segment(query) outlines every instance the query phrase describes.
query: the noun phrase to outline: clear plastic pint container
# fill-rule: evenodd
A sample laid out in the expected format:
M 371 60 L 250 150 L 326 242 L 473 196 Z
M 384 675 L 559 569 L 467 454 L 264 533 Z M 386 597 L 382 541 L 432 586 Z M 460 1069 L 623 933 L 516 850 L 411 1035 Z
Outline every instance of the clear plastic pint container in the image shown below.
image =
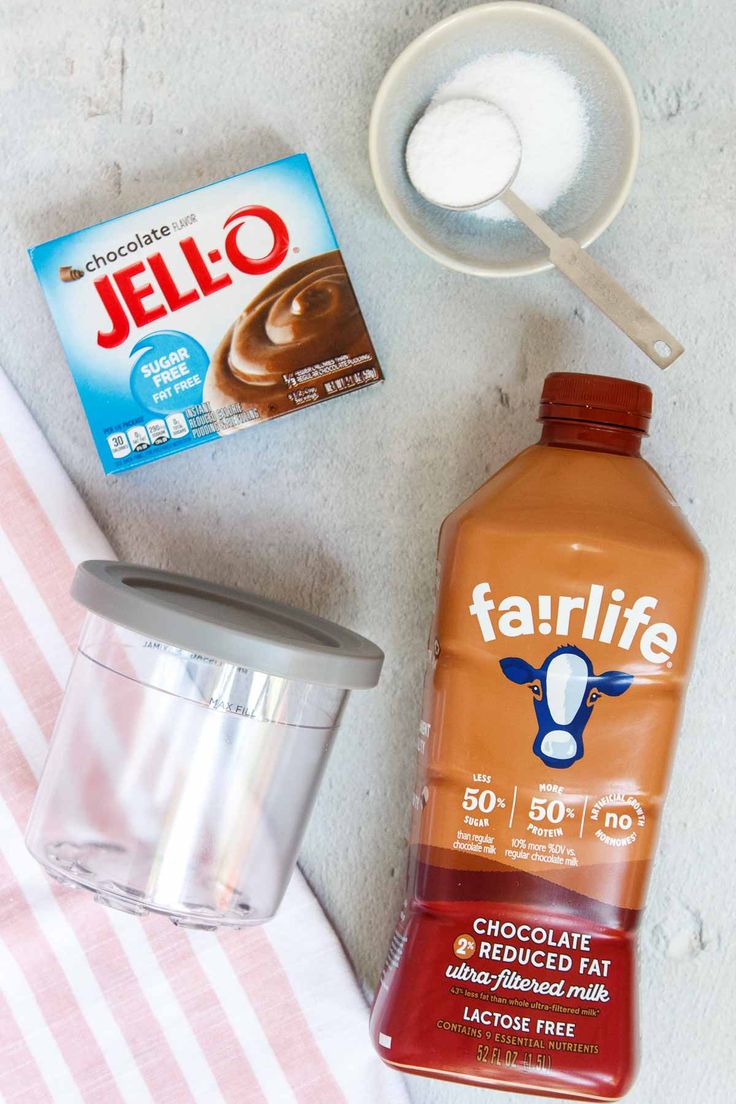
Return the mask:
M 286 889 L 348 691 L 377 684 L 383 659 L 382 651 L 362 637 L 314 615 L 237 590 L 162 571 L 106 561 L 89 561 L 78 568 L 71 595 L 89 610 L 27 830 L 30 853 L 59 881 L 91 890 L 99 902 L 137 914 L 161 912 L 178 924 L 197 928 L 236 927 L 263 922 L 274 914 Z

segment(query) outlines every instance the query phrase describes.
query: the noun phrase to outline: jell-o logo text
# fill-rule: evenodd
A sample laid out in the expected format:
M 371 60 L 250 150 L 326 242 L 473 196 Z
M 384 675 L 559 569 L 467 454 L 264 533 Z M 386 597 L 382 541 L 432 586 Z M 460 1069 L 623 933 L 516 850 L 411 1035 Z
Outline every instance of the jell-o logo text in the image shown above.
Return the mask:
M 105 309 L 109 324 L 109 328 L 97 330 L 97 344 L 106 349 L 116 348 L 129 337 L 132 326 L 138 329 L 233 284 L 233 277 L 224 267 L 227 261 L 236 271 L 249 275 L 261 275 L 274 271 L 284 260 L 289 250 L 289 232 L 282 218 L 271 209 L 260 205 L 250 205 L 233 212 L 225 221 L 224 258 L 221 248 L 202 250 L 192 235 L 182 239 L 177 244 L 192 277 L 184 284 L 176 281 L 162 253 L 158 251 L 95 279 L 94 286 Z M 251 257 L 241 249 L 238 239 L 241 228 L 250 219 L 262 220 L 273 234 L 273 245 L 265 256 Z M 84 267 L 89 271 L 136 251 L 141 246 L 168 237 L 171 227 L 165 226 L 121 246 L 102 257 L 93 257 Z

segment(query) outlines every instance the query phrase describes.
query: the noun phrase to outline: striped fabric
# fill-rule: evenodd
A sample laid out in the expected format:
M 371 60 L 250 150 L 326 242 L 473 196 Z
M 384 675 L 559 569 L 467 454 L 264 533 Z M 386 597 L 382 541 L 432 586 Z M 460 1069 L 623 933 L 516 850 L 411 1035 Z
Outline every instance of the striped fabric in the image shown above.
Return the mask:
M 0 373 L 0 883 L 0 1099 L 8 1104 L 55 1102 L 101 1104 L 224 1104 L 407 1104 L 405 1085 L 374 1056 L 367 1037 L 366 1009 L 339 942 L 300 874 L 295 875 L 278 918 L 263 928 L 218 934 L 180 931 L 161 918 L 138 919 L 98 906 L 87 893 L 62 888 L 49 880 L 25 849 L 23 834 L 83 616 L 67 595 L 74 565 L 85 557 L 111 557 L 111 550 L 14 391 Z

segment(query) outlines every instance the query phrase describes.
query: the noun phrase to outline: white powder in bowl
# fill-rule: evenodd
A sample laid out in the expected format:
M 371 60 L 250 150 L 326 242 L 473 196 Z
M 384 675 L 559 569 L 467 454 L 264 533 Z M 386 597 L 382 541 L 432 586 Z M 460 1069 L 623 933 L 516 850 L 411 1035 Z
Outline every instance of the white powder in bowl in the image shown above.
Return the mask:
M 492 104 L 480 99 L 453 99 L 430 107 L 412 130 L 406 149 L 407 172 L 414 187 L 427 199 L 439 205 L 457 208 L 470 208 L 498 195 L 508 186 L 517 170 L 521 154 L 520 137 L 508 115 Z
M 546 211 L 572 184 L 582 164 L 588 141 L 588 117 L 579 83 L 549 56 L 521 51 L 511 51 L 484 55 L 465 65 L 438 89 L 433 97 L 427 115 L 429 119 L 434 106 L 458 99 L 482 100 L 497 105 L 512 121 L 521 140 L 522 150 L 521 164 L 512 189 L 537 211 Z M 475 212 L 478 217 L 500 220 L 514 217 L 499 200 Z

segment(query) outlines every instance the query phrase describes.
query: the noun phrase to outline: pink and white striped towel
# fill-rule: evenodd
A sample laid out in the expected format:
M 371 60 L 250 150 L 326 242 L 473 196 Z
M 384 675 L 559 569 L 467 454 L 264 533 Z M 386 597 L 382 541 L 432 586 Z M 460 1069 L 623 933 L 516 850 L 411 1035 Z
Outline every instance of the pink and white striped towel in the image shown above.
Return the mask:
M 338 940 L 299 872 L 294 878 L 279 916 L 265 928 L 217 934 L 178 931 L 162 918 L 140 920 L 102 908 L 86 894 L 55 886 L 25 850 L 24 831 L 83 616 L 67 594 L 75 564 L 86 557 L 111 557 L 110 548 L 16 393 L 0 372 L 0 898 L 0 1099 L 6 1103 L 181 1104 L 407 1104 L 404 1082 L 379 1062 L 368 1042 L 366 1008 Z

